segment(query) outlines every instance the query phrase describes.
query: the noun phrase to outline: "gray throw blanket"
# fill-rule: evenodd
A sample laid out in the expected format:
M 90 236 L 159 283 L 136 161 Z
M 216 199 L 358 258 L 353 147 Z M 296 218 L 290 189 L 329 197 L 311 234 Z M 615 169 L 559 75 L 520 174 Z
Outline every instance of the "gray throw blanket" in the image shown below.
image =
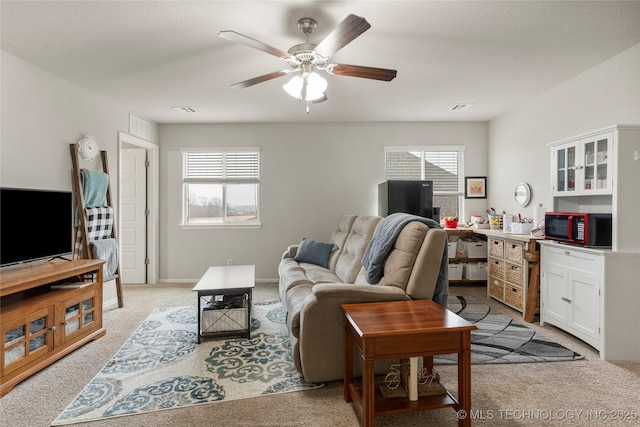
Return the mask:
M 415 215 L 403 213 L 394 213 L 382 219 L 379 223 L 375 230 L 371 241 L 365 251 L 362 262 L 366 272 L 366 279 L 368 283 L 375 284 L 379 282 L 383 274 L 384 264 L 398 236 L 402 230 L 409 222 L 416 221 L 422 222 L 430 228 L 443 228 L 435 220 Z M 448 245 L 444 245 L 443 256 L 433 297 L 433 301 L 447 308 L 448 290 Z
M 118 265 L 118 248 L 117 241 L 111 237 L 106 239 L 95 240 L 90 242 L 91 250 L 93 259 L 100 259 L 106 261 L 103 268 L 103 275 L 105 279 L 116 274 Z

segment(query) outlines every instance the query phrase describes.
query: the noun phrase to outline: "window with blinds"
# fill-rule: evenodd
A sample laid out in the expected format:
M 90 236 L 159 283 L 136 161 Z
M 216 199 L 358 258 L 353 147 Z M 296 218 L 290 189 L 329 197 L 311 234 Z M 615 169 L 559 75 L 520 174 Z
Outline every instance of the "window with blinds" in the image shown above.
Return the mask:
M 250 225 L 259 224 L 258 190 L 259 186 L 259 148 L 233 148 L 231 149 L 201 150 L 183 150 L 183 225 L 240 225 L 245 224 Z
M 447 216 L 460 217 L 464 194 L 463 171 L 463 160 L 464 146 L 430 147 L 385 147 L 385 175 L 387 180 L 429 180 L 433 181 L 434 198 L 433 203 L 434 207 L 440 207 L 440 218 Z

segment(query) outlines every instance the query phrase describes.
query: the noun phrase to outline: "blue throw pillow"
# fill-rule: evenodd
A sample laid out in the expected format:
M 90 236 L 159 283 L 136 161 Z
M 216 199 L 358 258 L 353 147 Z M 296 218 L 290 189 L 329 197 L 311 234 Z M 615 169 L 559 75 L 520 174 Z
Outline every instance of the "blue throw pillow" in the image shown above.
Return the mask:
M 328 268 L 329 257 L 334 246 L 333 244 L 320 242 L 308 239 L 303 239 L 300 244 L 294 259 L 296 261 L 312 263 L 323 267 Z

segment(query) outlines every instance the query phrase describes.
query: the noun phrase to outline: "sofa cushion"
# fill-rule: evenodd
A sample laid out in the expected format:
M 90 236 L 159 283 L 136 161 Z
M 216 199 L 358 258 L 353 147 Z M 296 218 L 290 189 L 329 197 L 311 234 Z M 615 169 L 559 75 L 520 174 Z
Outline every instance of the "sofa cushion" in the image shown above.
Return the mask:
M 298 263 L 291 258 L 285 258 L 280 261 L 280 262 L 278 266 L 278 274 L 281 275 L 286 271 L 292 269 L 300 269 L 300 267 Z
M 361 262 L 365 251 L 374 233 L 376 227 L 381 218 L 376 216 L 359 216 L 353 224 L 352 230 L 345 243 L 342 253 L 337 261 L 335 269 L 335 274 L 340 278 L 340 282 L 345 283 L 353 283 L 355 280 L 361 268 Z
M 359 285 L 367 285 L 369 284 L 366 279 L 366 270 L 362 267 L 361 267 L 359 272 L 354 281 L 354 284 Z
M 340 282 L 339 277 L 328 269 L 318 268 L 309 268 L 304 270 L 306 274 L 308 279 L 314 284 L 321 283 L 331 283 Z
M 296 262 L 291 260 L 294 265 L 288 263 L 280 269 L 279 289 L 280 297 L 284 305 L 286 303 L 287 293 L 290 289 L 299 285 L 311 285 L 313 284 L 308 278 L 304 269 L 299 266 Z M 285 262 L 283 261 L 281 265 Z
M 337 262 L 341 255 L 347 239 L 350 233 L 357 216 L 355 215 L 343 215 L 340 219 L 338 224 L 331 235 L 330 242 L 335 245 L 336 249 L 331 253 L 329 261 L 329 269 L 334 272 L 336 267 Z
M 402 230 L 395 241 L 392 249 L 385 262 L 383 272 L 383 276 L 378 284 L 388 286 L 395 286 L 405 290 L 412 272 L 417 255 L 421 247 L 429 227 L 422 223 L 415 221 L 407 224 Z
M 333 243 L 324 243 L 309 239 L 303 239 L 298 248 L 294 260 L 301 262 L 306 262 L 319 265 L 325 268 L 328 268 L 328 263 L 331 252 L 334 248 Z

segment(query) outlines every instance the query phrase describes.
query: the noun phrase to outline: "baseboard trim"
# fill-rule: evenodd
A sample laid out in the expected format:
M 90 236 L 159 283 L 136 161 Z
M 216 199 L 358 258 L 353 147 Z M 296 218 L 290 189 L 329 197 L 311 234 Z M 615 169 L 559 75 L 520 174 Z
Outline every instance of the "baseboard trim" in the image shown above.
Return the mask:
M 161 279 L 157 282 L 159 283 L 196 283 L 201 279 L 197 278 L 199 279 Z M 279 278 L 267 279 L 263 279 L 265 278 L 261 279 L 255 279 L 256 284 L 257 283 L 270 283 L 279 282 Z
M 118 302 L 117 298 L 112 298 L 114 299 L 111 299 L 103 301 L 103 311 L 118 308 Z

